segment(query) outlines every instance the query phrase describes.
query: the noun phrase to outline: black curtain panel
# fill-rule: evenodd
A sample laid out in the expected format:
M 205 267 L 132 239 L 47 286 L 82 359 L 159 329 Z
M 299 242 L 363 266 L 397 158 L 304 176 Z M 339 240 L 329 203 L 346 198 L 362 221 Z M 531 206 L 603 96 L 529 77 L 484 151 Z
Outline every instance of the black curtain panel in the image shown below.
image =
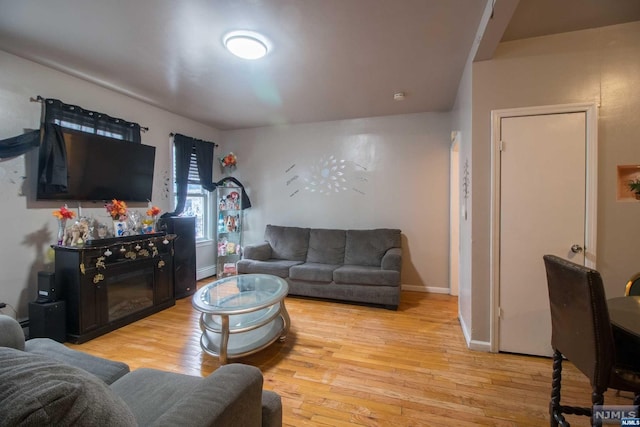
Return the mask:
M 45 113 L 44 122 L 58 125 L 76 130 L 137 143 L 141 143 L 141 128 L 139 124 L 127 121 L 119 118 L 115 118 L 103 113 L 87 110 L 81 107 L 64 103 L 60 100 L 48 98 L 43 100 L 45 109 Z
M 174 161 L 175 165 L 175 179 L 177 191 L 177 202 L 175 212 L 163 215 L 164 216 L 176 216 L 182 213 L 185 207 L 188 190 L 190 165 L 193 151 L 193 138 L 183 136 L 185 135 L 176 134 L 174 137 L 175 157 Z
M 200 183 L 203 188 L 210 192 L 216 188 L 212 180 L 214 151 L 215 144 L 200 140 L 194 140 L 193 144 L 196 157 L 197 167 Z
M 51 123 L 43 123 L 44 133 L 42 142 L 40 145 L 39 156 L 38 185 L 40 185 L 45 193 L 63 193 L 67 192 L 67 154 L 61 127 Z
M 38 147 L 40 143 L 40 130 L 34 130 L 21 135 L 1 140 L 0 141 L 0 159 L 5 159 L 19 156 L 34 148 Z

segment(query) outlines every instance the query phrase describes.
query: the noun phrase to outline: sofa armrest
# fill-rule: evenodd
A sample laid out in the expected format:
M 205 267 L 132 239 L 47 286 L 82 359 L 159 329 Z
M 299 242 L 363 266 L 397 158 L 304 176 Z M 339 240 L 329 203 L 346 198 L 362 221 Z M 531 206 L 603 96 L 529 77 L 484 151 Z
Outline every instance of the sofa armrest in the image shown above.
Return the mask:
M 243 258 L 246 259 L 256 260 L 263 261 L 270 259 L 272 255 L 272 248 L 268 242 L 264 242 L 262 243 L 247 245 L 243 248 Z
M 9 316 L 0 314 L 0 347 L 9 347 L 18 350 L 25 350 L 25 336 L 21 326 L 17 320 Z
M 262 416 L 263 378 L 259 369 L 252 366 L 240 364 L 228 364 L 220 367 L 210 375 L 202 379 L 193 390 L 185 395 L 174 405 L 157 419 L 154 425 L 163 426 L 175 426 L 179 425 L 202 426 L 216 425 L 225 426 L 257 426 L 261 425 Z
M 262 395 L 262 427 L 282 427 L 282 417 L 283 419 L 281 397 L 275 392 L 267 390 L 263 390 Z
M 382 259 L 381 264 L 381 268 L 384 270 L 388 270 L 401 271 L 401 255 L 402 253 L 401 248 L 390 248 L 385 254 Z
M 34 354 L 38 354 L 84 370 L 96 376 L 107 384 L 111 384 L 126 374 L 130 372 L 129 366 L 123 362 L 115 361 L 96 356 L 70 348 L 58 342 L 48 338 L 33 338 L 25 342 L 25 351 Z

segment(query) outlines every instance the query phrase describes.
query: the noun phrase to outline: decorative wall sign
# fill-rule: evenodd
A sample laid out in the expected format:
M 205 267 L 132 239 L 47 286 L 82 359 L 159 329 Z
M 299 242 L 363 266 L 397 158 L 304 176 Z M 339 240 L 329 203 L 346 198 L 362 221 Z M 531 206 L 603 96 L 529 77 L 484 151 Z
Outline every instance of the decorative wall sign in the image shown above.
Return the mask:
M 328 196 L 335 194 L 349 191 L 353 191 L 362 195 L 366 195 L 365 187 L 368 183 L 368 179 L 365 175 L 367 168 L 354 162 L 344 159 L 340 159 L 333 155 L 329 155 L 312 162 L 309 166 L 304 167 L 300 167 L 295 163 L 289 166 L 285 171 L 285 185 L 290 190 L 289 197 L 293 197 L 297 195 L 302 191 L 314 194 L 318 194 Z
M 467 201 L 470 195 L 470 187 L 471 183 L 470 179 L 469 164 L 468 159 L 465 159 L 463 170 L 462 188 L 463 202 L 463 218 L 467 221 Z

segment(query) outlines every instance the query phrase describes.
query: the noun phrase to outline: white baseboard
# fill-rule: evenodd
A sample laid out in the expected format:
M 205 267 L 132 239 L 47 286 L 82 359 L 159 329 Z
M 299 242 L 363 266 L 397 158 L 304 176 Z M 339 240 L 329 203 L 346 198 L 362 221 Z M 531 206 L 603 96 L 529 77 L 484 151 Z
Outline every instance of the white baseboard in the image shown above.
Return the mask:
M 201 280 L 208 277 L 214 276 L 216 273 L 216 266 L 214 265 L 212 266 L 205 267 L 203 268 L 197 269 L 196 274 L 196 280 Z
M 403 290 L 421 292 L 435 293 L 444 294 L 449 294 L 449 288 L 441 287 L 431 287 L 427 286 L 427 287 L 422 286 L 410 285 L 401 285 L 401 289 Z
M 490 343 L 485 341 L 472 340 L 469 330 L 463 318 L 459 312 L 458 317 L 463 335 L 467 344 L 468 348 L 475 351 L 490 352 L 491 348 Z

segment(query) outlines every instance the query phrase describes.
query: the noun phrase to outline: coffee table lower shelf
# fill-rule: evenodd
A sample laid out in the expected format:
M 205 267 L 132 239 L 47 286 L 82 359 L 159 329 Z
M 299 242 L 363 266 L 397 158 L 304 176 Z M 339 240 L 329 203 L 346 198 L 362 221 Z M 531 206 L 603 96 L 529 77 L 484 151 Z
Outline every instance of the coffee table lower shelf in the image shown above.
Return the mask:
M 239 332 L 229 334 L 227 345 L 226 354 L 221 354 L 222 338 L 221 333 L 205 329 L 202 333 L 200 342 L 202 350 L 213 356 L 220 357 L 222 362 L 225 363 L 227 358 L 237 358 L 249 355 L 259 351 L 267 347 L 281 337 L 285 328 L 285 322 L 281 316 L 278 316 L 268 323 L 255 329 Z

